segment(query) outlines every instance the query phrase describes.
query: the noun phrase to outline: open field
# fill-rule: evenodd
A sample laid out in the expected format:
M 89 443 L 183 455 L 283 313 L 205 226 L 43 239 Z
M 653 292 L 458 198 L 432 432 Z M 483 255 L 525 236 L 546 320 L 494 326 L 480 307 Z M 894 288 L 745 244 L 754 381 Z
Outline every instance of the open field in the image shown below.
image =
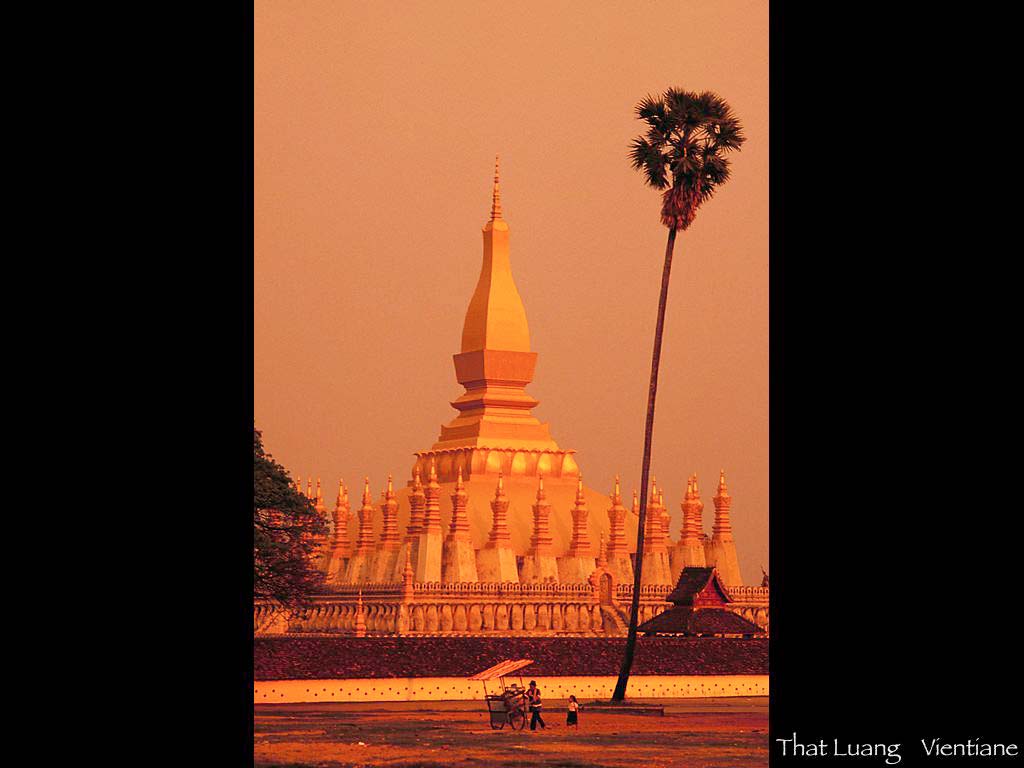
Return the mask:
M 254 711 L 255 766 L 371 766 L 441 768 L 445 766 L 501 767 L 544 766 L 551 768 L 601 767 L 692 768 L 765 766 L 768 762 L 768 698 L 731 697 L 716 699 L 657 699 L 665 708 L 665 717 L 581 712 L 579 731 L 565 726 L 565 701 L 550 700 L 545 703 L 546 730 L 513 732 L 508 728 L 491 731 L 483 702 L 436 702 L 426 705 L 420 702 L 257 705 Z

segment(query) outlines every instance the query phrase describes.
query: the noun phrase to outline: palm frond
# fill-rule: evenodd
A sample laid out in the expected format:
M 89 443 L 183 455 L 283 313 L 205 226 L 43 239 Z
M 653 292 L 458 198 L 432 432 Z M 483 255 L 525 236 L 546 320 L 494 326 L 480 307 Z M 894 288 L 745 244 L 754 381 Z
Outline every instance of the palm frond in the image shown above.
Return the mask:
M 739 122 L 724 99 L 709 90 L 698 93 L 668 87 L 659 98 L 647 94 L 636 106 L 637 117 L 649 125 L 646 136 L 637 137 L 631 145 L 630 157 L 633 168 L 643 172 L 646 184 L 663 191 L 662 224 L 679 229 L 686 229 L 694 220 L 698 207 L 713 195 L 717 188 L 730 178 L 729 163 L 723 154 L 739 149 L 746 139 Z
M 630 156 L 632 167 L 636 170 L 643 170 L 648 184 L 657 189 L 664 189 L 668 184 L 666 176 L 666 168 L 667 158 L 659 151 L 658 147 L 652 144 L 642 137 L 637 137 L 631 145 Z

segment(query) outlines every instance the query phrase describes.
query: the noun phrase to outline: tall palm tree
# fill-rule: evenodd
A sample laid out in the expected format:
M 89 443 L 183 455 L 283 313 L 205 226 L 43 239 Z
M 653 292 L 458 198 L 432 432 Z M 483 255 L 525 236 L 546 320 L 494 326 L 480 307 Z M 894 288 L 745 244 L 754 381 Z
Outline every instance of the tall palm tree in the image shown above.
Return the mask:
M 612 701 L 623 701 L 635 651 L 638 620 L 652 435 L 665 312 L 673 252 L 677 231 L 687 229 L 694 221 L 697 210 L 729 176 L 729 162 L 724 155 L 739 148 L 745 140 L 740 124 L 725 101 L 712 92 L 697 93 L 671 88 L 658 97 L 646 96 L 636 107 L 637 117 L 648 124 L 647 133 L 633 140 L 630 153 L 633 169 L 643 171 L 647 185 L 662 191 L 661 223 L 669 229 L 665 254 L 654 341 L 644 441 L 633 595 L 625 653 Z

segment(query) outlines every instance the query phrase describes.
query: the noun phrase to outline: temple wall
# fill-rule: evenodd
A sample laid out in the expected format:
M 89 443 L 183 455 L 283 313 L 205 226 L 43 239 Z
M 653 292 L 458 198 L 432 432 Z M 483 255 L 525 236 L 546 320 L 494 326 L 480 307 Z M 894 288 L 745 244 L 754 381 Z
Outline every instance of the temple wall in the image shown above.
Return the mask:
M 331 701 L 478 701 L 483 707 L 484 683 L 463 678 L 445 677 L 409 678 L 260 681 L 254 683 L 254 700 L 255 704 L 300 703 Z M 626 695 L 635 698 L 682 698 L 756 696 L 768 696 L 768 675 L 631 675 Z M 528 676 L 536 681 L 544 696 L 546 714 L 560 713 L 563 707 L 553 704 L 558 700 L 566 700 L 570 694 L 575 695 L 584 703 L 591 699 L 609 699 L 618 679 L 614 676 L 572 677 Z M 487 683 L 489 693 L 498 690 L 497 681 Z

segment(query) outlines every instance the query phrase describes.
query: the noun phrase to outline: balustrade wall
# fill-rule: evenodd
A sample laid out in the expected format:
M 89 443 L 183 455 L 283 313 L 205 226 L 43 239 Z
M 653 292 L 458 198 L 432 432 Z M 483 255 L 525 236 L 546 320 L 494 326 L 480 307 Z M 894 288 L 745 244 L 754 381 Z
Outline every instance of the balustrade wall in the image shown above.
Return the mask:
M 632 596 L 632 585 L 618 585 L 615 596 L 616 606 L 601 606 L 596 590 L 589 584 L 492 584 L 476 583 L 444 584 L 432 582 L 413 585 L 412 594 L 407 597 L 401 584 L 366 584 L 313 598 L 309 608 L 289 617 L 266 603 L 254 606 L 254 628 L 257 633 L 309 633 L 350 634 L 356 631 L 357 605 L 361 590 L 366 634 L 432 635 L 437 634 L 581 634 L 624 635 Z M 760 587 L 735 587 L 729 590 L 738 599 L 729 608 L 767 629 L 768 590 Z M 671 607 L 664 599 L 673 587 L 665 585 L 646 585 L 641 587 L 640 622 L 646 621 Z

